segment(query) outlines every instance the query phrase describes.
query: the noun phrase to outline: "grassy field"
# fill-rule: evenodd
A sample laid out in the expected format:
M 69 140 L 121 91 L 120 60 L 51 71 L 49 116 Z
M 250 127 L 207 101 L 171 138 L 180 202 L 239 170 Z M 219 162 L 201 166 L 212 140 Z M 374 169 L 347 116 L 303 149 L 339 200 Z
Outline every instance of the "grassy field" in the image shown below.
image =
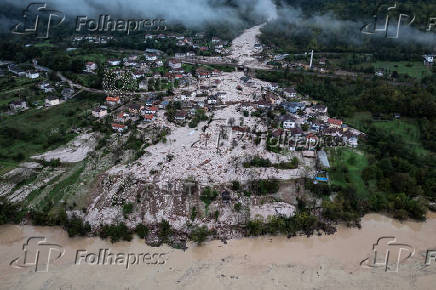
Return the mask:
M 80 180 L 79 178 L 83 171 L 85 167 L 85 162 L 80 162 L 76 164 L 72 164 L 64 166 L 66 172 L 59 175 L 50 180 L 47 184 L 33 191 L 28 195 L 24 201 L 25 205 L 34 208 L 42 209 L 46 207 L 50 202 L 54 205 L 58 205 L 61 200 L 65 200 L 74 190 Z
M 18 89 L 24 86 L 29 86 L 41 81 L 43 79 L 41 78 L 35 79 L 31 79 L 24 77 L 10 76 L 12 77 L 6 77 L 0 78 L 0 95 L 7 94 L 12 90 Z
M 37 203 L 38 206 L 42 208 L 50 201 L 54 204 L 58 204 L 61 200 L 65 200 L 68 194 L 70 194 L 72 190 L 77 184 L 79 182 L 79 178 L 82 173 L 84 169 L 85 164 L 77 164 L 66 174 L 60 178 L 59 182 L 56 183 L 49 187 L 48 193 L 43 200 Z
M 65 75 L 74 81 L 75 81 L 86 87 L 95 87 L 98 78 L 96 75 L 92 74 L 85 74 L 87 73 L 80 74 L 76 74 L 70 73 L 72 74 L 66 74 L 65 72 Z
M 393 134 L 401 136 L 402 142 L 406 144 L 409 148 L 419 156 L 424 156 L 428 154 L 428 151 L 424 149 L 421 143 L 421 138 L 420 131 L 418 125 L 415 120 L 392 120 L 394 121 L 382 122 L 376 122 L 375 126 L 384 130 L 387 132 L 392 132 Z
M 70 54 L 73 58 L 74 59 L 83 59 L 81 60 L 86 61 L 99 62 L 104 63 L 111 59 L 121 59 L 125 56 L 128 54 L 121 53 L 115 54 L 117 53 L 106 52 L 108 51 L 104 52 L 98 53 L 100 52 L 94 53 L 95 52 L 89 53 L 88 51 L 79 49 L 70 53 Z
M 385 121 L 374 121 L 370 112 L 360 112 L 354 114 L 352 118 L 345 119 L 346 123 L 353 127 L 358 129 L 364 132 L 366 132 L 371 124 L 378 128 L 390 133 L 401 136 L 402 142 L 408 145 L 417 155 L 422 156 L 428 154 L 429 152 L 423 148 L 421 141 L 421 137 L 419 128 L 416 120 L 403 118 L 398 120 L 397 119 Z
M 6 111 L 9 103 L 14 100 L 17 100 L 21 98 L 26 98 L 28 102 L 28 105 L 35 100 L 39 100 L 43 99 L 45 95 L 41 91 L 34 88 L 34 82 L 30 82 L 19 86 L 20 87 L 16 87 L 16 85 L 12 88 L 5 89 L 0 92 L 0 107 L 2 111 Z
M 71 128 L 86 125 L 87 110 L 91 109 L 98 103 L 102 102 L 103 97 L 90 97 L 82 96 L 57 106 L 41 110 L 31 110 L 15 115 L 8 117 L 0 123 L 0 170 L 14 166 L 14 162 L 17 163 L 22 161 L 35 154 L 50 150 L 64 144 L 74 138 L 74 134 L 67 131 Z
M 368 126 L 373 120 L 372 114 L 369 112 L 357 112 L 350 118 L 345 118 L 344 122 L 352 127 L 362 131 L 367 131 L 365 130 L 369 127 Z
M 352 186 L 360 198 L 365 199 L 368 197 L 368 192 L 366 188 L 365 184 L 361 176 L 362 171 L 368 166 L 368 161 L 364 154 L 354 151 L 350 149 L 339 148 L 335 148 L 330 150 L 329 149 L 330 155 L 331 170 L 329 171 L 330 181 L 332 185 L 344 186 Z
M 196 67 L 190 64 L 182 64 L 182 67 L 185 72 L 193 72 L 195 68 Z
M 396 70 L 400 74 L 406 74 L 414 78 L 420 79 L 426 75 L 431 75 L 431 71 L 428 67 L 424 66 L 423 62 L 415 61 L 416 62 L 400 61 L 396 62 L 382 61 L 378 61 L 372 64 L 376 70 L 382 68 L 383 68 L 391 73 Z

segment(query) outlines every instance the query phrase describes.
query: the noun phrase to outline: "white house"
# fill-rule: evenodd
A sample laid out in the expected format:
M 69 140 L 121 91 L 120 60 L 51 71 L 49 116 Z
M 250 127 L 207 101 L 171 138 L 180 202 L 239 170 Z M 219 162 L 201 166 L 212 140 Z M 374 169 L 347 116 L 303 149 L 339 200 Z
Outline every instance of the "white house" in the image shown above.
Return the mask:
M 432 65 L 434 62 L 434 55 L 426 55 L 422 56 L 424 57 L 424 65 Z
M 87 62 L 85 65 L 85 70 L 83 71 L 90 72 L 94 72 L 97 68 L 97 67 L 96 63 L 92 62 Z
M 155 54 L 146 54 L 146 60 L 149 61 L 156 61 L 157 59 L 157 55 Z
M 138 79 L 144 77 L 145 75 L 146 74 L 142 71 L 137 71 L 133 73 L 132 74 L 132 75 L 134 79 Z
M 9 106 L 12 111 L 18 111 L 25 110 L 27 109 L 27 105 L 26 101 L 22 100 L 18 101 L 13 101 L 9 103 Z
M 110 60 L 108 61 L 109 65 L 113 66 L 117 66 L 121 64 L 121 61 L 119 60 Z
M 286 97 L 289 98 L 295 98 L 297 95 L 297 93 L 295 89 L 293 88 L 285 88 L 283 92 Z
M 38 72 L 34 71 L 27 71 L 26 73 L 26 77 L 31 79 L 35 79 L 39 77 L 40 76 Z
M 208 97 L 208 101 L 207 99 L 208 104 L 216 104 L 217 102 L 217 98 L 215 96 L 212 96 Z
M 169 67 L 171 67 L 173 69 L 180 69 L 181 67 L 181 62 L 177 60 L 169 60 L 169 65 L 168 63 Z
M 104 118 L 107 114 L 107 107 L 103 106 L 99 106 L 101 107 L 98 107 L 92 111 L 92 115 L 96 118 Z
M 48 106 L 55 106 L 60 104 L 60 101 L 58 97 L 54 96 L 49 96 L 49 97 L 45 99 L 45 105 Z
M 291 129 L 296 127 L 296 123 L 295 119 L 288 119 L 283 121 L 283 128 L 286 129 Z

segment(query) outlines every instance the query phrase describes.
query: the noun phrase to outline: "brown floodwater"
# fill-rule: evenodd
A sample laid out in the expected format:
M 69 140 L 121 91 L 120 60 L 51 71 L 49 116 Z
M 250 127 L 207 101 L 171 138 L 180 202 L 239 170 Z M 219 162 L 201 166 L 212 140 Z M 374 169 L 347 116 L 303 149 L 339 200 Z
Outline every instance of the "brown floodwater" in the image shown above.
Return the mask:
M 192 245 L 185 251 L 164 247 L 149 247 L 138 239 L 128 242 L 111 243 L 97 238 L 70 238 L 62 229 L 55 227 L 15 226 L 0 226 L 0 289 L 216 289 L 337 289 L 341 287 L 345 289 L 435 289 L 436 279 L 436 261 L 425 266 L 427 250 L 436 250 L 436 214 L 429 214 L 427 221 L 422 223 L 410 221 L 401 223 L 383 215 L 369 214 L 362 219 L 362 229 L 339 226 L 337 233 L 329 236 L 295 237 L 289 239 L 285 237 L 263 237 L 232 240 L 225 244 L 219 241 L 208 242 L 201 246 Z M 380 237 L 395 237 L 397 242 L 414 249 L 413 255 L 399 263 L 398 272 L 387 272 L 384 267 L 370 267 L 361 261 L 372 255 L 372 247 Z M 18 257 L 24 257 L 23 244 L 31 237 L 45 237 L 47 243 L 61 245 L 66 253 L 60 258 L 56 260 L 56 251 L 51 253 L 48 267 L 46 272 L 35 272 L 36 267 L 29 262 L 25 265 L 21 258 L 16 265 L 28 267 L 14 268 L 9 263 Z M 94 252 L 97 256 L 100 249 L 123 256 L 131 254 L 130 263 L 126 266 L 127 258 L 118 260 L 118 264 L 98 263 L 91 257 Z M 28 257 L 33 257 L 37 251 L 29 246 Z M 40 258 L 48 253 L 43 250 L 45 246 L 40 246 Z M 113 262 L 115 258 L 106 260 Z M 90 259 L 85 258 L 90 253 Z

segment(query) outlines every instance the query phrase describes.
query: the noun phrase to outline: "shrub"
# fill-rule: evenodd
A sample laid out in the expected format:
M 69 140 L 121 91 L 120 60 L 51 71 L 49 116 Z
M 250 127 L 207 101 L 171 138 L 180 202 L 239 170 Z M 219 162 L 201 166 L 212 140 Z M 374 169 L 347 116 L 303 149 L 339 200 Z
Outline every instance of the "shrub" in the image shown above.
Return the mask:
M 258 195 L 263 195 L 270 194 L 278 192 L 279 188 L 279 181 L 274 179 L 270 179 L 272 180 L 262 180 L 252 181 L 251 183 L 251 187 L 253 192 Z
M 133 203 L 127 203 L 123 205 L 123 214 L 126 219 L 127 217 L 127 216 L 133 212 L 133 205 L 134 207 Z
M 68 233 L 69 236 L 72 237 L 77 236 L 75 235 L 83 236 L 87 235 L 91 230 L 90 224 L 88 222 L 84 223 L 84 222 L 80 217 L 74 216 L 71 219 L 67 220 L 64 226 L 64 227 Z
M 206 239 L 210 233 L 207 227 L 205 226 L 201 226 L 203 227 L 196 226 L 191 232 L 190 236 L 191 240 L 195 242 L 199 245 L 201 245 Z
M 0 226 L 1 224 L 12 223 L 19 223 L 23 217 L 24 213 L 18 204 L 13 204 L 8 201 L 5 197 L 0 197 Z
M 203 201 L 207 209 L 210 204 L 211 203 L 215 200 L 218 195 L 218 193 L 216 190 L 209 188 L 211 187 L 206 187 L 203 191 L 200 196 L 200 200 Z
M 169 222 L 163 219 L 159 224 L 159 232 L 158 234 L 160 242 L 163 243 L 168 242 L 169 238 L 172 233 L 172 230 L 170 225 Z
M 197 216 L 198 212 L 197 213 L 197 209 L 195 206 L 192 208 L 191 215 L 191 220 L 194 221 Z
M 237 191 L 240 189 L 240 185 L 239 181 L 235 180 L 233 181 L 232 182 L 232 190 Z
M 141 224 L 140 224 L 136 226 L 135 231 L 138 236 L 142 239 L 144 239 L 147 235 L 149 230 L 145 225 Z
M 100 237 L 103 239 L 110 237 L 112 243 L 120 241 L 121 239 L 127 241 L 131 241 L 132 237 L 132 233 L 124 223 L 121 223 L 117 225 L 105 225 L 101 228 L 100 233 Z

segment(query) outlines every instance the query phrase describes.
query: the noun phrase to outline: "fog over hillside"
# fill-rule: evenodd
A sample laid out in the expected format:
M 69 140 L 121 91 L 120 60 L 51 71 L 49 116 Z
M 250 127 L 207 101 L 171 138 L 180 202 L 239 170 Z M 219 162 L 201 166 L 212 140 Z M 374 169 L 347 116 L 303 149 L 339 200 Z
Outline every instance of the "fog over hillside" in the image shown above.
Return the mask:
M 136 18 L 159 17 L 163 18 L 169 23 L 181 23 L 187 26 L 199 26 L 206 23 L 221 22 L 226 22 L 232 24 L 239 24 L 245 19 L 256 19 L 259 21 L 271 20 L 277 16 L 277 12 L 275 4 L 270 0 L 170 0 L 166 1 L 158 0 L 131 0 L 127 1 L 115 0 L 54 0 L 46 1 L 49 7 L 55 8 L 71 16 L 86 15 L 86 16 L 95 17 L 102 14 L 109 14 L 116 16 L 127 18 Z M 24 1 L 4 0 L 3 4 L 8 4 L 18 9 L 24 9 L 30 1 Z M 10 24 L 6 12 L 0 20 L 3 26 Z
M 357 44 L 362 41 L 362 35 L 358 32 L 366 20 L 371 20 L 372 15 L 361 15 L 360 19 L 339 20 L 333 13 L 321 13 L 314 10 L 313 14 L 303 13 L 301 9 L 290 5 L 290 1 L 276 0 L 143 0 L 131 0 L 127 1 L 117 0 L 51 0 L 46 2 L 50 8 L 55 8 L 65 13 L 70 21 L 75 21 L 76 16 L 98 17 L 98 15 L 109 14 L 114 17 L 133 18 L 164 18 L 168 24 L 182 24 L 188 27 L 199 28 L 207 24 L 237 25 L 241 27 L 249 21 L 257 24 L 267 21 L 271 23 L 271 29 L 280 33 L 284 33 L 289 36 L 300 34 L 310 33 L 309 28 L 318 27 L 322 32 L 323 38 L 327 40 L 331 36 L 338 37 L 350 43 Z M 0 28 L 2 32 L 8 31 L 21 17 L 22 10 L 32 1 L 3 0 L 0 7 L 9 7 L 0 9 Z M 436 41 L 435 34 L 419 31 L 413 27 L 403 27 L 400 42 L 410 42 L 434 45 Z

